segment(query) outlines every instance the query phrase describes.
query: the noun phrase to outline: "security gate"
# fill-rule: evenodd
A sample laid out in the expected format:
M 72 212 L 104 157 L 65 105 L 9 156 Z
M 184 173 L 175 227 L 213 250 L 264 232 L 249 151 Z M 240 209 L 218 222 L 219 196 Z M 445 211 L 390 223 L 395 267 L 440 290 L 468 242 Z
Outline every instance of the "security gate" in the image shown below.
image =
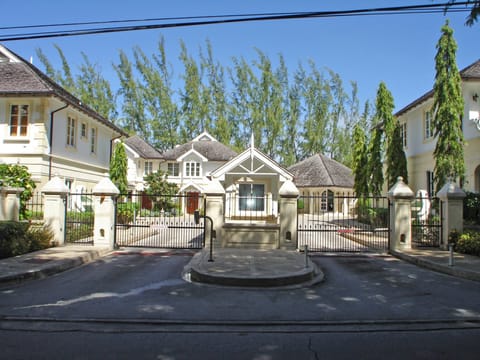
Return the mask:
M 71 243 L 79 245 L 93 245 L 94 219 L 94 215 L 93 194 L 90 192 L 81 192 L 77 193 L 68 193 L 65 199 L 65 233 L 64 231 L 65 239 L 64 238 L 65 243 Z
M 204 247 L 205 230 L 202 217 L 199 224 L 195 223 L 194 215 L 189 213 L 192 203 L 198 204 L 198 208 L 205 209 L 204 200 L 198 198 L 198 193 L 183 195 L 157 195 L 137 194 L 119 197 L 116 206 L 115 242 L 117 246 L 126 247 L 169 248 L 185 248 L 196 249 Z
M 442 204 L 439 198 L 433 197 L 429 197 L 428 194 L 419 194 L 412 203 L 412 246 L 417 248 L 426 247 L 439 247 L 442 242 Z
M 353 196 L 327 191 L 318 196 L 300 196 L 298 200 L 297 225 L 298 247 L 301 251 L 308 245 L 308 251 L 325 252 L 368 252 L 383 253 L 388 251 L 390 231 L 389 226 L 389 200 L 385 197 L 372 197 L 358 198 Z

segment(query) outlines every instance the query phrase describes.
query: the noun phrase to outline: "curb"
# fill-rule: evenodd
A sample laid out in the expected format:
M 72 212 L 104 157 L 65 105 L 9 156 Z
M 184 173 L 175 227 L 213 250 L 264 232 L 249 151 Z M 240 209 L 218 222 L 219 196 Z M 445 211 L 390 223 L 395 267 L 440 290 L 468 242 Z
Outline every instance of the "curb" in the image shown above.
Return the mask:
M 400 259 L 419 266 L 435 271 L 449 275 L 462 278 L 469 280 L 476 281 L 480 281 L 480 273 L 463 269 L 461 269 L 457 266 L 451 266 L 439 264 L 435 262 L 424 259 L 420 257 L 413 256 L 400 252 L 390 250 L 390 254 Z
M 29 280 L 40 279 L 74 268 L 93 261 L 101 257 L 110 253 L 112 251 L 90 250 L 86 250 L 86 253 L 69 258 L 61 259 L 52 259 L 50 264 L 41 265 L 35 268 L 24 271 L 20 271 L 5 275 L 0 275 L 0 286 L 18 284 Z

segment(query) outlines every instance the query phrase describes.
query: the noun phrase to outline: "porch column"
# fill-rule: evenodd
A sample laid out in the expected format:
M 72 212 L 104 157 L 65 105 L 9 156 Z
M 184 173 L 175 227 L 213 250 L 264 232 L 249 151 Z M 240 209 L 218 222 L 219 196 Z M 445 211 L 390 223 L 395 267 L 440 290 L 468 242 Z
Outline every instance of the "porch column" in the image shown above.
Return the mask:
M 297 201 L 299 194 L 299 189 L 292 183 L 294 182 L 288 180 L 279 188 L 280 204 L 280 230 L 279 249 L 292 250 L 297 249 L 298 242 L 297 239 Z
M 48 181 L 42 189 L 43 197 L 44 195 L 44 213 L 43 217 L 45 226 L 48 226 L 53 233 L 53 242 L 62 247 L 65 243 L 65 235 L 66 231 L 65 227 L 66 205 L 66 198 L 69 190 L 64 181 L 57 175 L 56 175 Z
M 216 237 L 214 240 L 214 246 L 223 246 L 222 240 L 223 238 L 224 212 L 224 204 L 225 190 L 218 180 L 212 180 L 206 187 L 204 193 L 206 201 L 205 215 L 213 219 L 213 228 L 216 233 Z M 208 220 L 205 227 L 205 246 L 210 247 L 210 237 L 211 233 L 210 224 Z
M 397 183 L 388 191 L 388 197 L 391 202 L 390 215 L 390 232 L 391 232 L 389 248 L 394 251 L 411 249 L 411 203 L 414 198 L 415 194 L 403 181 L 403 177 L 397 177 Z
M 20 203 L 20 194 L 25 189 L 14 187 L 0 187 L 0 220 L 15 221 L 19 221 Z
M 461 233 L 463 232 L 463 201 L 466 196 L 465 192 L 454 183 L 452 182 L 447 182 L 437 194 L 438 198 L 441 200 L 442 212 L 442 232 L 441 249 L 448 250 L 448 240 L 451 232 L 454 231 Z
M 119 193 L 118 188 L 112 183 L 107 174 L 93 189 L 94 201 L 94 245 L 108 248 L 112 250 L 114 249 L 115 224 L 115 220 L 114 216 L 115 212 L 115 200 Z

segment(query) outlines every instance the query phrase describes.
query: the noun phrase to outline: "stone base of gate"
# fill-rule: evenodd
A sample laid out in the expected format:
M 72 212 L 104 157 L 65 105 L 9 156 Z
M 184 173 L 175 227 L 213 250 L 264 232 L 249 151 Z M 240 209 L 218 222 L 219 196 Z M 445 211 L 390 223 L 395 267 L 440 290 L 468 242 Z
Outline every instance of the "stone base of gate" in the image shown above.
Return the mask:
M 276 224 L 266 224 L 226 223 L 223 227 L 221 234 L 220 245 L 223 248 L 236 248 L 259 249 L 278 249 L 279 247 L 280 225 Z
M 311 286 L 324 280 L 324 274 L 310 259 L 303 254 L 296 251 L 280 250 L 236 249 L 221 248 L 213 251 L 213 258 L 210 259 L 209 249 L 205 249 L 195 255 L 185 269 L 184 278 L 191 281 L 212 284 L 228 286 L 258 287 L 293 286 Z

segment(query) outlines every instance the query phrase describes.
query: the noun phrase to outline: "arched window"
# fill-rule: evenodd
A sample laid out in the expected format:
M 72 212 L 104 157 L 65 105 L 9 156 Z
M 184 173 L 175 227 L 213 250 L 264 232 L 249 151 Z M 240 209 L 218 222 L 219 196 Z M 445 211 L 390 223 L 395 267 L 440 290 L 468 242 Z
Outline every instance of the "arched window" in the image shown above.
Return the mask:
M 475 169 L 474 178 L 474 191 L 478 193 L 480 193 L 480 165 Z

